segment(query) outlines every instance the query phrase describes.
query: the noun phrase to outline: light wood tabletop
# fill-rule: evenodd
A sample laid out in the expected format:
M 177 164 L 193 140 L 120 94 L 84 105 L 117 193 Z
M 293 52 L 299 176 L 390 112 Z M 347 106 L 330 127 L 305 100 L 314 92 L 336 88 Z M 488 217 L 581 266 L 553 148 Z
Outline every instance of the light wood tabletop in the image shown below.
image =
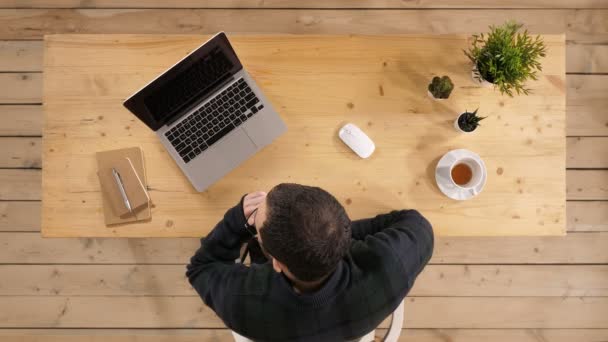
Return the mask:
M 533 92 L 528 96 L 509 97 L 489 88 L 481 88 L 472 81 L 470 63 L 461 51 L 468 46 L 466 35 L 315 36 L 295 35 L 228 36 L 245 67 L 254 78 L 288 126 L 288 132 L 204 192 L 197 193 L 161 145 L 155 134 L 122 106 L 123 100 L 209 38 L 209 36 L 151 35 L 45 35 L 44 64 L 44 114 L 42 186 L 42 235 L 50 237 L 204 237 L 245 192 L 267 190 L 284 181 L 319 186 L 329 191 L 343 203 L 352 219 L 367 217 L 394 209 L 415 208 L 428 218 L 438 235 L 467 236 L 565 235 L 565 39 L 563 35 L 543 35 L 548 51 L 539 80 L 527 82 Z M 96 172 L 95 152 L 140 145 L 144 152 L 149 191 L 153 204 L 151 221 L 110 227 L 104 225 L 101 194 Z M 435 182 L 435 168 L 442 155 L 455 148 L 466 148 L 479 154 L 487 166 L 488 178 L 482 193 L 468 201 L 454 201 L 442 195 Z M 337 136 L 338 129 L 349 121 L 361 127 L 376 144 L 376 152 L 366 161 L 356 156 Z M 461 111 L 477 109 L 486 118 L 472 135 L 458 134 L 451 124 Z M 444 101 L 432 101 L 427 95 L 427 84 L 435 76 L 449 75 L 456 85 L 451 97 Z

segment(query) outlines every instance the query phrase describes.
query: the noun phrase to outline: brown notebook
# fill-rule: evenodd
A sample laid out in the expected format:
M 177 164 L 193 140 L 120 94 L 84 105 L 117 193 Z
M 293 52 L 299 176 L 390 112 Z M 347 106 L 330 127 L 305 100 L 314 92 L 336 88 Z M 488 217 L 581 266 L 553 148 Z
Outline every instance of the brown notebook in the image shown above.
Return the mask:
M 107 196 L 110 201 L 114 214 L 121 217 L 137 211 L 148 205 L 149 200 L 147 192 L 134 167 L 129 158 L 121 158 L 112 162 L 111 166 L 98 169 L 98 174 L 104 195 Z M 121 184 L 131 209 L 126 204 L 121 191 Z M 117 176 L 113 175 L 115 170 Z
M 104 216 L 106 225 L 130 222 L 149 219 L 151 217 L 150 206 L 150 200 L 146 188 L 146 177 L 142 150 L 137 147 L 124 149 L 100 152 L 97 153 L 98 171 L 98 175 L 102 191 Z M 132 209 L 131 213 L 125 204 L 117 182 L 112 172 L 113 167 L 120 176 L 124 189 Z

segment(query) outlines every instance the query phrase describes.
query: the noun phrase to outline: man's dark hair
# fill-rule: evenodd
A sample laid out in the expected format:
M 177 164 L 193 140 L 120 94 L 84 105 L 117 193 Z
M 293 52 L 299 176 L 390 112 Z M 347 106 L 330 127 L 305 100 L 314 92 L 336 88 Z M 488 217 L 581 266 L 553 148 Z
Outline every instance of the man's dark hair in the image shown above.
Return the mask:
M 351 235 L 351 222 L 343 207 L 334 196 L 320 188 L 301 185 L 284 183 L 274 187 L 267 195 L 267 217 L 260 231 L 263 246 L 269 254 L 285 265 L 298 280 L 305 281 L 313 281 L 318 280 L 331 273 L 346 253 L 350 245 Z

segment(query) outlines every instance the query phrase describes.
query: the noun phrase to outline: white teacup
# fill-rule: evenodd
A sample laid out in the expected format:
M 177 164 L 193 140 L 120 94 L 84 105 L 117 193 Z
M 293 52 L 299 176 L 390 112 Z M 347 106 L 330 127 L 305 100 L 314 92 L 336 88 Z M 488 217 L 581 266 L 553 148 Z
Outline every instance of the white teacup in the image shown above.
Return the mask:
M 478 193 L 477 188 L 482 181 L 484 169 L 480 162 L 475 159 L 469 157 L 465 157 L 460 159 L 455 160 L 450 166 L 449 178 L 452 183 L 455 187 L 460 188 L 471 191 L 475 195 Z M 460 164 L 464 164 L 470 168 L 472 174 L 471 178 L 467 183 L 463 184 L 457 184 L 452 177 L 452 171 L 455 166 Z

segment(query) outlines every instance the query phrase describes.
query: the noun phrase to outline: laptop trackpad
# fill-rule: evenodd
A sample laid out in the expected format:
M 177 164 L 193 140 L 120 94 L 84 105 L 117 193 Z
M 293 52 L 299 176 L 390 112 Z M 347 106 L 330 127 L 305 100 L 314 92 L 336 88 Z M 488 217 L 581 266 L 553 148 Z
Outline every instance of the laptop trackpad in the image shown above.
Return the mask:
M 241 128 L 237 128 L 227 136 L 217 143 L 205 153 L 204 158 L 205 164 L 204 168 L 208 178 L 212 178 L 219 179 L 256 152 L 256 147 L 247 135 Z

